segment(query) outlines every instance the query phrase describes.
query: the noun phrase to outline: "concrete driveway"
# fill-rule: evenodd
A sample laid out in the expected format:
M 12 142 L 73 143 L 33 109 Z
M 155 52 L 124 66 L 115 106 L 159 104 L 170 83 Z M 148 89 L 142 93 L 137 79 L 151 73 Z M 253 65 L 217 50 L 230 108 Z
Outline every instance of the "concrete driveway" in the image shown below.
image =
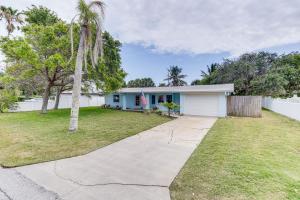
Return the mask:
M 217 118 L 189 117 L 185 116 L 143 132 L 139 134 L 125 139 L 93 152 L 82 156 L 56 161 L 16 168 L 13 172 L 31 181 L 36 185 L 37 191 L 41 190 L 44 195 L 48 195 L 46 199 L 85 200 L 156 200 L 169 200 L 170 197 L 168 188 L 194 150 L 215 122 Z M 4 191 L 2 187 L 2 192 L 9 196 L 9 188 Z M 0 190 L 1 188 L 1 171 L 0 173 Z M 0 191 L 0 200 L 1 198 L 1 189 Z

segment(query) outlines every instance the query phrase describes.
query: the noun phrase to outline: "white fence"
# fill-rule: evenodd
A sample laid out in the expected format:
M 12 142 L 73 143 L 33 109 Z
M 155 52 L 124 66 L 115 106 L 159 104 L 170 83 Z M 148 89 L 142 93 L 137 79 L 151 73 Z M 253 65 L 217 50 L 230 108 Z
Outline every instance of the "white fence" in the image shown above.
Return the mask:
M 275 112 L 286 116 L 300 121 L 300 99 L 299 97 L 295 97 L 287 99 L 279 99 L 281 98 L 274 99 L 270 97 L 264 97 L 262 102 L 262 106 L 265 108 L 266 108 Z
M 12 110 L 12 112 L 32 111 L 40 110 L 42 106 L 42 99 L 35 99 L 31 100 L 22 102 L 19 102 L 16 110 Z M 104 104 L 104 98 L 103 96 L 95 95 L 90 95 L 90 97 L 82 95 L 80 99 L 80 107 L 100 106 Z M 72 94 L 66 93 L 68 94 L 62 94 L 60 98 L 59 107 L 60 109 L 65 108 L 70 108 L 72 103 Z M 55 100 L 49 100 L 48 103 L 48 109 L 53 109 L 55 104 Z

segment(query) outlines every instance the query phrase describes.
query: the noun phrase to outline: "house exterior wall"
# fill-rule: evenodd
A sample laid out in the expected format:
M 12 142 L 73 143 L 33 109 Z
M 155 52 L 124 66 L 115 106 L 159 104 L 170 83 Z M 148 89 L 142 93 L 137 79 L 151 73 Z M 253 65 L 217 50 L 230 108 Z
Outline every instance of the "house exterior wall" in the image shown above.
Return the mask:
M 136 106 L 135 103 L 135 99 L 137 95 L 142 95 L 139 93 L 132 93 L 122 94 L 114 93 L 105 96 L 105 104 L 109 105 L 112 107 L 116 107 L 118 106 L 125 110 L 126 109 L 141 109 L 142 107 L 142 105 Z M 180 94 L 178 93 L 145 93 L 145 99 L 146 97 L 148 103 L 144 109 L 152 109 L 155 107 L 162 111 L 167 111 L 167 109 L 163 106 L 158 103 L 158 100 L 159 96 L 163 96 L 164 100 L 165 103 L 167 95 L 172 95 L 172 98 L 173 102 L 179 105 L 180 105 Z M 113 95 L 120 95 L 120 102 L 118 103 L 113 102 Z M 155 104 L 152 104 L 152 95 L 155 95 Z
M 144 109 L 152 109 L 155 107 L 166 113 L 167 109 L 158 102 L 159 96 L 163 96 L 165 103 L 167 95 L 172 95 L 172 101 L 180 106 L 179 110 L 181 114 L 192 115 L 214 116 L 219 117 L 223 117 L 227 116 L 227 97 L 224 91 L 217 93 L 146 93 L 144 94 L 147 100 L 148 104 Z M 124 110 L 129 109 L 141 109 L 143 106 L 135 106 L 135 99 L 136 95 L 142 95 L 139 93 L 128 93 L 126 94 L 120 94 L 120 102 L 118 103 L 113 102 L 113 94 L 107 95 L 105 98 L 105 103 L 113 107 L 119 106 L 123 108 Z M 152 95 L 155 95 L 155 104 L 152 104 Z M 194 100 L 190 101 L 192 97 Z
M 116 106 L 122 107 L 122 104 L 123 100 L 122 95 L 117 93 L 115 93 L 111 94 L 105 95 L 105 103 L 106 105 L 110 105 L 112 107 L 118 107 Z M 119 97 L 119 102 L 114 102 L 113 100 L 113 96 L 115 95 L 119 95 L 120 99 Z

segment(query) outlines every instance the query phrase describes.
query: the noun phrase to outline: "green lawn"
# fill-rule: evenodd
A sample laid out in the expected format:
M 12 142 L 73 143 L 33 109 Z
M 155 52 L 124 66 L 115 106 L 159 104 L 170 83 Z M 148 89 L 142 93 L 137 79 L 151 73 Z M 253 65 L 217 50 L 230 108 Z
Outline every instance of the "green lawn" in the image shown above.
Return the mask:
M 268 111 L 263 111 L 263 118 L 235 118 L 219 119 L 200 145 L 195 151 L 171 186 L 171 194 L 172 200 L 234 200 L 251 199 L 268 200 L 291 199 L 296 200 L 300 200 L 300 122 L 295 121 Z
M 24 165 L 70 157 L 87 153 L 94 150 L 138 133 L 170 120 L 169 118 L 160 116 L 155 114 L 147 114 L 132 112 L 125 112 L 114 110 L 95 108 L 85 108 L 80 110 L 79 131 L 74 134 L 69 134 L 68 130 L 70 110 L 51 111 L 47 114 L 39 114 L 38 112 L 10 113 L 0 114 L 0 165 L 7 167 L 19 166 Z

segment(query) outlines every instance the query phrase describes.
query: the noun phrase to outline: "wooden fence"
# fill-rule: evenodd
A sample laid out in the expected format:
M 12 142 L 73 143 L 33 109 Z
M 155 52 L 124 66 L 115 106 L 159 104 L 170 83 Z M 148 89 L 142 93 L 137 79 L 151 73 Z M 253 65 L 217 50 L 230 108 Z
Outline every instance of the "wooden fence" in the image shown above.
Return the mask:
M 227 114 L 230 116 L 251 117 L 261 117 L 262 103 L 262 97 L 260 96 L 228 96 L 227 99 Z

